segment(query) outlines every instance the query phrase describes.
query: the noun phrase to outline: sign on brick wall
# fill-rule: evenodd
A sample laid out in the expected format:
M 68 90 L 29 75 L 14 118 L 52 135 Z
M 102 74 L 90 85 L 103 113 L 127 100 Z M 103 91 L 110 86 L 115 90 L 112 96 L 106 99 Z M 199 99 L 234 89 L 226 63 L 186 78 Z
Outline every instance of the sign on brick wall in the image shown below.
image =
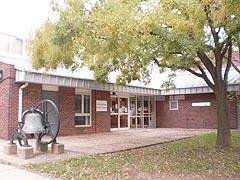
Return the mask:
M 106 112 L 107 110 L 107 101 L 101 100 L 96 100 L 96 111 L 102 111 Z

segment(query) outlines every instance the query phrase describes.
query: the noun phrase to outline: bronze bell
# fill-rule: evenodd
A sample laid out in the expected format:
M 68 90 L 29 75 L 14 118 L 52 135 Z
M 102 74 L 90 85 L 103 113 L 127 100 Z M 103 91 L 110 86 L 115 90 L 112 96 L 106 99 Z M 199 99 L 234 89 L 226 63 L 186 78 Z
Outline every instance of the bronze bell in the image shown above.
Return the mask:
M 42 116 L 40 114 L 36 113 L 30 113 L 26 114 L 25 118 L 25 122 L 24 126 L 22 130 L 24 131 L 24 133 L 28 134 L 41 133 L 45 132 L 45 130 L 42 123 Z

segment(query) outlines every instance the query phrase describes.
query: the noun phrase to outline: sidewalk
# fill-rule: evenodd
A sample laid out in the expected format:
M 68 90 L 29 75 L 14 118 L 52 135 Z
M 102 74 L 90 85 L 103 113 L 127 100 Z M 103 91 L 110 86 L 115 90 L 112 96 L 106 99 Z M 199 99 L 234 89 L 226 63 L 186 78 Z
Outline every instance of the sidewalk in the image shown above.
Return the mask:
M 17 180 L 21 179 L 28 180 L 51 180 L 54 178 L 49 178 L 42 175 L 36 174 L 38 173 L 30 172 L 29 170 L 22 168 L 18 168 L 14 166 L 12 166 L 5 164 L 0 163 L 0 179 L 3 180 Z
M 186 129 L 141 129 L 137 130 L 132 130 L 117 131 L 104 133 L 85 134 L 76 136 L 57 137 L 57 142 L 65 145 L 65 150 L 64 154 L 55 155 L 50 153 L 50 146 L 49 151 L 45 153 L 34 151 L 34 157 L 30 159 L 22 159 L 15 155 L 3 155 L 3 149 L 4 145 L 10 141 L 6 141 L 0 140 L 0 179 L 6 179 L 10 180 L 19 179 L 21 176 L 32 179 L 51 179 L 32 172 L 30 172 L 26 169 L 19 168 L 31 163 L 31 164 L 45 162 L 62 160 L 73 157 L 77 157 L 85 155 L 89 155 L 114 152 L 129 149 L 137 148 L 161 143 L 189 137 L 197 135 L 215 131 L 215 130 Z M 35 147 L 36 139 L 30 139 L 29 144 Z M 6 163 L 7 163 L 13 166 L 6 165 Z M 1 163 L 2 160 L 5 164 Z

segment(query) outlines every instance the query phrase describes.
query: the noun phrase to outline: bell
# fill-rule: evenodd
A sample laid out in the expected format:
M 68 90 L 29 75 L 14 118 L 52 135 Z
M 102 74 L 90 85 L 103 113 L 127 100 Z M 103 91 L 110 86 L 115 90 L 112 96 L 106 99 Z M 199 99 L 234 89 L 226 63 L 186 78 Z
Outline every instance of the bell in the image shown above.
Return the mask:
M 40 114 L 36 113 L 30 113 L 26 114 L 25 118 L 25 122 L 24 126 L 22 130 L 24 131 L 24 133 L 28 134 L 41 133 L 45 132 L 45 130 L 42 124 L 42 116 Z

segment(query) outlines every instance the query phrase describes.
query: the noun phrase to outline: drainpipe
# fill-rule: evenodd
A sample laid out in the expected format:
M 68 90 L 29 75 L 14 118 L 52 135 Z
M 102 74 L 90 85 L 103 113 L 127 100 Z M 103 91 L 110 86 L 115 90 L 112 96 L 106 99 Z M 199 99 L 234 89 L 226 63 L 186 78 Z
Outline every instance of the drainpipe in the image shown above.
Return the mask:
M 24 83 L 21 87 L 20 85 L 19 92 L 19 98 L 18 113 L 18 122 L 22 122 L 21 118 L 22 116 L 22 112 L 23 106 L 22 108 L 23 104 L 22 106 L 23 98 L 23 89 L 27 87 L 28 86 L 28 82 L 25 82 L 25 85 Z

